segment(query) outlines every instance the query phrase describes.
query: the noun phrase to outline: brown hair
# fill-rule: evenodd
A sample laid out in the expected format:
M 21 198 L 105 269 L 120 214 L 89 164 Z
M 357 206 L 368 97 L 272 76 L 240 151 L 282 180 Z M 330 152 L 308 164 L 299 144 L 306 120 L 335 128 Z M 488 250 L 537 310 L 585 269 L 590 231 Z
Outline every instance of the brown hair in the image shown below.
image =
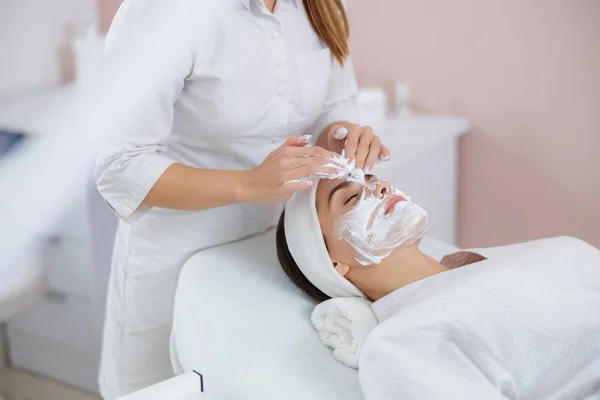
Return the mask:
M 345 60 L 350 54 L 348 41 L 349 39 L 349 24 L 345 8 L 341 0 L 304 0 L 303 2 L 309 20 L 313 28 L 320 38 L 326 43 L 335 59 L 343 66 Z
M 285 235 L 284 222 L 285 210 L 281 216 L 277 227 L 276 238 L 276 244 L 278 259 L 285 273 L 293 283 L 305 293 L 314 299 L 320 302 L 327 300 L 330 298 L 310 282 L 301 271 L 290 253 Z

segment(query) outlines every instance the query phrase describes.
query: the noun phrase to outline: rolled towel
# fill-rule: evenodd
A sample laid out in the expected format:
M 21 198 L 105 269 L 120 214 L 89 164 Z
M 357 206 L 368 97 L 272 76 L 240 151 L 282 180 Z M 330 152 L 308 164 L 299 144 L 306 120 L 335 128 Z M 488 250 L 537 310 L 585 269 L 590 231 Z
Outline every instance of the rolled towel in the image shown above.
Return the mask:
M 319 333 L 320 339 L 325 346 L 332 348 L 334 357 L 343 364 L 352 368 L 358 368 L 358 362 L 361 349 L 366 338 L 378 323 L 377 319 L 371 307 L 371 302 L 365 299 L 356 297 L 334 298 L 321 303 L 315 307 L 311 317 L 311 321 Z

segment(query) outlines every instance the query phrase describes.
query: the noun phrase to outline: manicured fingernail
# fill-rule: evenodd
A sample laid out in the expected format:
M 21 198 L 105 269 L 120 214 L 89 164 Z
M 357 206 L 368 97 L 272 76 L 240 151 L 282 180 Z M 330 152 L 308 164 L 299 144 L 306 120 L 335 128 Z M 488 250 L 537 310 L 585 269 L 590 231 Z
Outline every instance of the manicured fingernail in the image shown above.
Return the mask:
M 313 181 L 311 180 L 306 180 L 305 183 L 307 187 L 311 187 L 313 185 Z
M 390 160 L 390 156 L 389 155 L 385 155 L 383 154 L 379 156 L 380 160 L 384 161 L 388 161 Z
M 298 139 L 299 142 L 305 142 L 307 143 L 311 141 L 313 137 L 312 135 L 300 135 Z
M 341 127 L 336 130 L 334 137 L 339 140 L 343 139 L 347 136 L 348 132 L 347 128 L 343 127 Z
M 368 166 L 365 167 L 364 171 L 367 175 L 368 174 L 371 172 L 372 168 L 369 164 Z

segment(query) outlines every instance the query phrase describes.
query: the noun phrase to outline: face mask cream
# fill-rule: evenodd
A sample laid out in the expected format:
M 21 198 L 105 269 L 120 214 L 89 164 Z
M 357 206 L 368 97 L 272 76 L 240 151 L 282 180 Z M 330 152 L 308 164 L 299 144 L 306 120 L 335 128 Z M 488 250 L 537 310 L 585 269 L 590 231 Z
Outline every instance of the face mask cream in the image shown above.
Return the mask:
M 411 201 L 409 197 L 396 190 L 391 195 L 387 195 L 380 199 L 373 195 L 373 183 L 363 190 L 360 200 L 352 210 L 336 219 L 335 228 L 339 239 L 347 241 L 359 254 L 357 261 L 364 265 L 376 264 L 389 255 L 397 248 L 407 246 L 412 244 L 423 236 L 427 229 L 428 220 L 426 211 Z M 396 203 L 394 209 L 387 213 L 390 200 Z M 399 201 L 397 196 L 401 196 L 403 200 Z

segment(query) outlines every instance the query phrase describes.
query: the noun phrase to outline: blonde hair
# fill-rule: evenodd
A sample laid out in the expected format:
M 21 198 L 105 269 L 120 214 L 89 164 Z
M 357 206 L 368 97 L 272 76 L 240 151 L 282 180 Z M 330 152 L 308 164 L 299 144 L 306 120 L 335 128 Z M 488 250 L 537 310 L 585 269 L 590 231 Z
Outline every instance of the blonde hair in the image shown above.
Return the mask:
M 350 53 L 349 48 L 349 24 L 345 8 L 341 0 L 304 0 L 303 2 L 310 22 L 313 28 L 322 40 L 326 43 L 335 59 L 342 65 Z

